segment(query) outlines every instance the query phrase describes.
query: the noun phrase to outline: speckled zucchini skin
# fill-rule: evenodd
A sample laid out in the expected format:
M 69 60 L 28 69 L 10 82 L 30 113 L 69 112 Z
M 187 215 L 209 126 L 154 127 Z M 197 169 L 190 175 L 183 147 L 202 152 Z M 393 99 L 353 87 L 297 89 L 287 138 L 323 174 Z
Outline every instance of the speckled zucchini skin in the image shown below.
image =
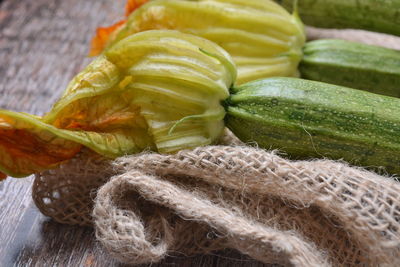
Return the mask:
M 397 35 L 400 35 L 400 0 L 299 0 L 298 5 L 299 13 L 301 18 L 305 24 L 325 28 L 350 28 L 363 29 Z M 294 0 L 275 0 L 289 10 L 292 10 Z
M 375 93 L 397 97 L 400 97 L 400 51 L 393 50 L 381 47 L 358 43 L 341 40 L 318 40 L 307 43 L 304 48 L 304 56 L 299 68 L 302 78 L 335 84 L 368 91 Z
M 227 108 L 226 124 L 242 141 L 251 143 L 256 142 L 260 147 L 268 149 L 277 149 L 288 154 L 291 158 L 302 159 L 326 157 L 332 159 L 343 159 L 353 164 L 369 167 L 384 167 L 387 172 L 394 174 L 400 174 L 400 99 L 374 94 L 367 92 L 318 82 L 292 78 L 271 78 L 248 83 L 233 90 L 231 97 L 227 101 Z

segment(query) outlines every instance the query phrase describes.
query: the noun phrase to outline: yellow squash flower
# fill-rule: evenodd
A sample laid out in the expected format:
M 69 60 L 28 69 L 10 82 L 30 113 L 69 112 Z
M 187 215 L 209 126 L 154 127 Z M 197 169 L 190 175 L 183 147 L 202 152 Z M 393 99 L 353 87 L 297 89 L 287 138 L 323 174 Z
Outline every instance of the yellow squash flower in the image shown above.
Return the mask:
M 277 76 L 291 76 L 295 77 L 299 75 L 297 68 L 302 56 L 302 48 L 305 42 L 304 28 L 296 13 L 290 14 L 282 7 L 271 0 L 154 0 L 146 3 L 142 0 L 129 0 L 127 7 L 128 13 L 132 12 L 127 19 L 109 28 L 99 28 L 97 34 L 92 43 L 91 55 L 98 54 L 123 38 L 135 33 L 153 29 L 173 29 L 203 37 L 216 43 L 226 50 L 232 57 L 237 67 L 238 73 L 238 78 L 236 82 L 239 85 L 252 80 Z
M 42 118 L 23 113 L 0 110 L 0 171 L 15 177 L 21 177 L 53 167 L 71 158 L 85 146 L 104 156 L 112 158 L 149 149 L 166 153 L 174 152 L 178 150 L 211 144 L 219 137 L 224 127 L 225 110 L 220 103 L 229 96 L 229 90 L 236 77 L 236 70 L 230 55 L 217 45 L 205 39 L 176 31 L 165 31 L 153 30 L 132 35 L 118 42 L 97 58 L 72 80 L 61 99 L 56 103 L 51 111 Z

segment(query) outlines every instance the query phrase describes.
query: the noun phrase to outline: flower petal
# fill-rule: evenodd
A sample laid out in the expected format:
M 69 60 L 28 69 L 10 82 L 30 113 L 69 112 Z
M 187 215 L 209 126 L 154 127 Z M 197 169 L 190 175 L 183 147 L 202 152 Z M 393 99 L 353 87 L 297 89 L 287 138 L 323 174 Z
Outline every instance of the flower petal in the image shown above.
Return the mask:
M 101 27 L 97 28 L 96 33 L 96 35 L 92 38 L 91 43 L 91 47 L 89 52 L 89 56 L 91 57 L 99 55 L 104 50 L 107 45 L 107 44 L 110 39 L 112 34 L 115 34 L 117 30 L 124 26 L 126 22 L 126 20 L 121 20 L 113 25 L 106 27 Z

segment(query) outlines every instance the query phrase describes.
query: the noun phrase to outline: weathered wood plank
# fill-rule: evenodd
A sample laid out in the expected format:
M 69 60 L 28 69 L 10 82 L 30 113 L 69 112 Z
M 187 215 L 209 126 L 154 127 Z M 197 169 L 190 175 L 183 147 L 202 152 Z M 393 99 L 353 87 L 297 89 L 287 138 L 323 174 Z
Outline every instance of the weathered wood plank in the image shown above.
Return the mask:
M 34 0 L 0 0 L 0 108 L 26 112 L 41 115 L 47 111 L 59 96 L 71 78 L 90 61 L 86 56 L 89 42 L 95 28 L 100 25 L 107 25 L 119 19 L 123 11 L 124 0 Z M 96 243 L 92 229 L 60 225 L 41 215 L 31 200 L 31 191 L 32 177 L 25 179 L 9 179 L 0 184 L 0 266 L 122 266 L 114 260 Z M 235 252 L 225 252 L 214 255 L 186 258 L 182 256 L 168 258 L 163 264 L 151 266 L 263 266 Z

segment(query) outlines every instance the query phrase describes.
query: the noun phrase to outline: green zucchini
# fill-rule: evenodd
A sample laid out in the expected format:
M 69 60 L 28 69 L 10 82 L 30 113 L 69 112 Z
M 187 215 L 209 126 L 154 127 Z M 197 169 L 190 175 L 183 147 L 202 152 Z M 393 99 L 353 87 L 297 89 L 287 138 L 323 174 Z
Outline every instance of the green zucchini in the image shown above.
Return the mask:
M 225 119 L 227 127 L 244 142 L 256 142 L 261 148 L 281 150 L 296 159 L 305 159 L 326 157 L 332 159 L 343 159 L 354 164 L 369 167 L 385 167 L 386 171 L 393 174 L 400 174 L 400 99 L 319 82 L 292 78 L 270 78 L 251 82 L 234 89 L 231 95 L 226 102 L 227 115 Z
M 301 0 L 297 2 L 300 16 L 303 22 L 309 25 L 324 28 L 350 28 L 361 29 L 392 34 L 396 35 L 400 35 L 400 0 Z M 291 11 L 296 1 L 297 0 L 275 0 Z
M 400 51 L 393 50 L 381 47 L 341 40 L 335 40 L 328 39 L 309 42 L 304 46 L 304 56 L 299 67 L 302 78 L 330 83 L 368 91 L 389 96 L 400 97 Z

